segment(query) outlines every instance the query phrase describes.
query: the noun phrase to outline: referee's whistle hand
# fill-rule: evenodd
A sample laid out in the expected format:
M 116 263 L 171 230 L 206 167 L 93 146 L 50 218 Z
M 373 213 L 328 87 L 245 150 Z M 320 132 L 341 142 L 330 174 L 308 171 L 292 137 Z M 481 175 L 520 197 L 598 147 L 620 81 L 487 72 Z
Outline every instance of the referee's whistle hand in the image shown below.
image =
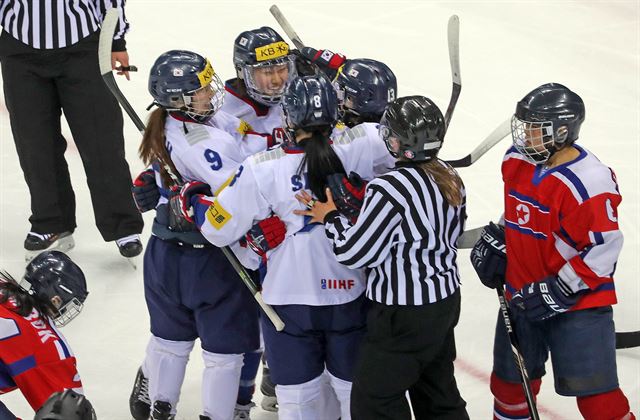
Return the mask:
M 326 214 L 333 210 L 336 210 L 336 208 L 330 189 L 326 188 L 327 201 L 325 202 L 318 201 L 312 198 L 310 194 L 304 190 L 297 194 L 296 195 L 296 199 L 303 205 L 304 209 L 300 210 L 294 210 L 294 214 L 311 217 L 310 223 L 319 223 L 323 224 Z

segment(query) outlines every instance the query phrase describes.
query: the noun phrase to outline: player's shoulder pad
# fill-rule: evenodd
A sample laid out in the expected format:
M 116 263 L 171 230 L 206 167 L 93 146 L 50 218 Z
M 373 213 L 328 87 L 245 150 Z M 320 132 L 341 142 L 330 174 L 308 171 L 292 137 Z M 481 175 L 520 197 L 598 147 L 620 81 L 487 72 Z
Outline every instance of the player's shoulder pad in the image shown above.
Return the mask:
M 210 139 L 210 128 L 202 124 L 194 123 L 185 123 L 186 131 L 185 138 L 188 144 L 192 146 L 202 141 Z
M 8 339 L 15 336 L 20 335 L 20 330 L 15 320 L 8 318 L 0 318 L 0 340 Z
M 257 153 L 252 156 L 251 159 L 256 165 L 270 161 L 276 160 L 286 156 L 286 154 L 280 145 L 279 147 L 274 147 Z
M 363 123 L 350 128 L 347 128 L 343 131 L 339 135 L 332 139 L 333 143 L 337 145 L 341 145 L 348 144 L 359 138 L 362 138 L 367 136 L 369 132 L 369 127 L 366 125 L 372 123 Z

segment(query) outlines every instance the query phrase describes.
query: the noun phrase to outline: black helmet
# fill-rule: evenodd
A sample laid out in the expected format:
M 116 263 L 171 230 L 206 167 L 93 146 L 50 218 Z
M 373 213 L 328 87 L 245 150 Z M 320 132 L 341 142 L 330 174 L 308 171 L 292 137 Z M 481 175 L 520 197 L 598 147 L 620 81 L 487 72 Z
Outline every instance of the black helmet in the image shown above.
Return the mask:
M 66 391 L 53 393 L 37 412 L 33 420 L 96 420 L 96 415 L 90 402 L 83 395 L 79 394 L 72 390 L 68 389 Z
M 281 103 L 284 121 L 283 125 L 292 141 L 295 137 L 295 130 L 299 128 L 308 129 L 315 127 L 334 127 L 338 117 L 338 102 L 335 90 L 329 80 L 323 75 L 312 76 L 296 77 L 286 87 Z
M 512 135 L 514 147 L 531 162 L 537 164 L 546 162 L 556 150 L 573 143 L 578 138 L 581 125 L 585 118 L 585 107 L 581 97 L 559 83 L 547 83 L 533 90 L 517 103 L 516 110 L 512 120 Z M 536 139 L 540 140 L 536 143 L 531 142 Z
M 26 271 L 20 285 L 31 294 L 35 295 L 39 299 L 48 303 L 56 296 L 60 299 L 59 306 L 53 314 L 53 320 L 56 326 L 64 326 L 80 313 L 88 293 L 85 276 L 79 266 L 74 263 L 67 255 L 59 251 L 44 251 L 36 256 L 26 267 Z
M 397 96 L 397 81 L 395 75 L 386 64 L 372 59 L 349 59 L 343 66 L 339 72 L 335 82 L 337 83 L 340 96 L 344 122 L 351 126 L 348 120 L 352 118 L 356 120 L 356 124 L 363 121 L 378 122 L 384 112 L 387 105 L 395 100 Z
M 289 54 L 289 46 L 278 33 L 271 28 L 267 26 L 243 32 L 235 39 L 233 59 L 238 78 L 243 80 L 249 96 L 263 105 L 272 106 L 279 102 L 287 80 L 293 78 L 296 74 L 295 61 L 293 56 Z M 263 77 L 259 79 L 255 76 L 257 71 L 262 72 Z
M 381 137 L 385 142 L 390 153 L 395 157 L 401 157 L 413 161 L 427 161 L 437 156 L 443 142 L 446 129 L 443 116 L 440 110 L 430 99 L 423 96 L 410 96 L 397 99 L 388 106 L 381 120 L 379 132 Z
M 169 110 L 181 111 L 194 120 L 200 122 L 205 122 L 222 106 L 224 95 L 224 89 L 221 81 L 213 69 L 208 59 L 194 52 L 182 50 L 171 50 L 160 55 L 151 67 L 148 86 L 149 91 L 157 105 Z M 207 100 L 206 104 L 197 107 L 198 98 L 194 99 L 196 92 L 208 88 L 210 93 L 204 95 L 203 100 Z

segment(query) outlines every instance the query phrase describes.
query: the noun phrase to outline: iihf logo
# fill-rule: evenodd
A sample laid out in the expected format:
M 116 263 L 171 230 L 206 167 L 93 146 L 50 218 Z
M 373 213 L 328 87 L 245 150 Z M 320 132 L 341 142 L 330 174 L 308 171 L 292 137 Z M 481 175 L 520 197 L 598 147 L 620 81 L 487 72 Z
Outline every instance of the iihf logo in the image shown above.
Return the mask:
M 352 289 L 355 285 L 355 280 L 351 279 L 321 279 L 320 282 L 321 289 L 325 290 L 328 289 L 337 289 L 348 290 Z

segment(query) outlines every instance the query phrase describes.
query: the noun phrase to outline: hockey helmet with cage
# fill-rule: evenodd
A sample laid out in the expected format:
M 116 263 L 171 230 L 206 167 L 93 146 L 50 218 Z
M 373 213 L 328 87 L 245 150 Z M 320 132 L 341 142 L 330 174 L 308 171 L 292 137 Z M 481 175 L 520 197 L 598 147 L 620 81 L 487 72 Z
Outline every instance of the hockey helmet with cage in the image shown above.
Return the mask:
M 295 129 L 309 130 L 319 127 L 326 127 L 333 128 L 337 122 L 338 116 L 338 102 L 335 90 L 328 78 L 323 75 L 296 77 L 288 83 L 281 102 L 283 119 L 283 126 L 290 141 L 295 141 Z
M 51 395 L 38 411 L 33 420 L 96 420 L 96 414 L 91 404 L 85 396 L 69 389 L 60 392 L 56 392 Z
M 161 107 L 171 111 L 178 111 L 183 113 L 188 117 L 197 122 L 207 122 L 223 104 L 224 94 L 224 88 L 220 79 L 212 67 L 208 59 L 194 52 L 183 50 L 171 50 L 160 55 L 151 67 L 149 79 L 148 90 L 154 99 L 154 103 Z
M 349 59 L 342 67 L 334 83 L 340 100 L 340 108 L 343 120 L 349 127 L 362 122 L 379 122 L 382 115 L 387 105 L 395 100 L 397 96 L 397 81 L 395 75 L 387 65 L 379 61 L 368 59 Z
M 384 141 L 390 153 L 394 156 L 417 162 L 427 161 L 436 157 L 443 143 L 446 130 L 444 118 L 440 110 L 433 101 L 423 96 L 408 96 L 397 99 L 388 106 L 380 122 L 379 131 L 380 136 Z
M 512 136 L 514 147 L 533 164 L 544 164 L 555 152 L 566 145 L 570 145 L 578 139 L 581 125 L 585 118 L 585 108 L 584 103 L 580 96 L 559 83 L 547 83 L 531 91 L 517 104 L 515 113 L 512 118 Z
M 238 78 L 243 80 L 248 94 L 252 99 L 266 106 L 275 106 L 280 100 L 287 81 L 296 76 L 295 57 L 290 54 L 289 46 L 277 32 L 271 28 L 265 26 L 260 28 L 243 32 L 235 39 L 233 58 L 234 64 Z
M 36 256 L 27 266 L 23 278 L 20 282 L 21 287 L 41 301 L 51 303 L 52 317 L 55 325 L 59 327 L 66 325 L 81 312 L 88 293 L 85 276 L 79 266 L 72 261 L 65 253 L 58 251 L 44 251 Z

